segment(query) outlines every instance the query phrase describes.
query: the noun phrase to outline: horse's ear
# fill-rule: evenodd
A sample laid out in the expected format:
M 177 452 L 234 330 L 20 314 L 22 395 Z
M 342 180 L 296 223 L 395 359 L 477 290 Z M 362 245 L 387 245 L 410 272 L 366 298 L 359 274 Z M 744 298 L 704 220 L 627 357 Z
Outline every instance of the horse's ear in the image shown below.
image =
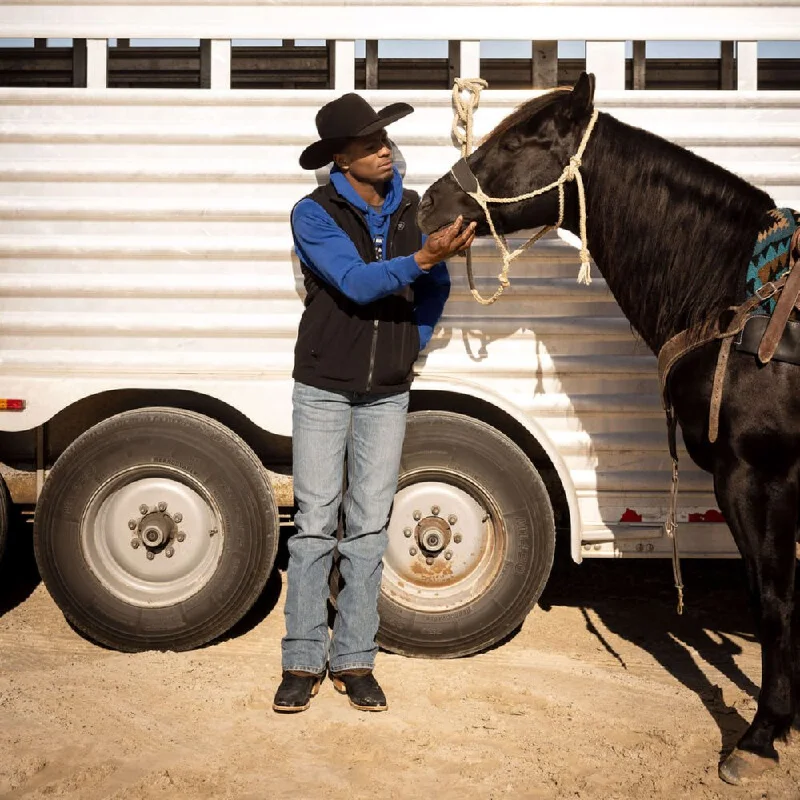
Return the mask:
M 593 73 L 582 72 L 570 95 L 569 110 L 571 116 L 575 119 L 580 119 L 586 116 L 592 110 L 594 97 L 595 85 L 595 77 Z

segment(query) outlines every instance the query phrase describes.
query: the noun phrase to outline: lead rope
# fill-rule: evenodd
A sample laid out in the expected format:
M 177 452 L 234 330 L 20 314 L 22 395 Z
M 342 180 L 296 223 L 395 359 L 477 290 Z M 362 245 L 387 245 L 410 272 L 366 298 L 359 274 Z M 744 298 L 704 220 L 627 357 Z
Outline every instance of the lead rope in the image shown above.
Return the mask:
M 461 147 L 461 157 L 466 158 L 473 150 L 473 116 L 479 105 L 481 91 L 488 86 L 488 82 L 479 78 L 455 78 L 452 93 L 453 105 L 455 111 L 452 126 L 452 134 Z M 500 296 L 509 284 L 506 265 L 504 263 L 504 270 L 498 277 L 500 285 L 491 298 L 483 298 L 475 286 L 474 274 L 472 263 L 472 251 L 470 247 L 465 254 L 468 282 L 471 294 L 477 302 L 483 305 L 493 304 Z M 464 92 L 468 93 L 465 98 Z
M 508 276 L 511 262 L 546 234 L 560 226 L 564 219 L 565 201 L 564 184 L 572 180 L 576 182 L 578 191 L 581 247 L 580 252 L 581 265 L 578 277 L 578 283 L 591 284 L 590 259 L 587 242 L 585 189 L 580 171 L 583 155 L 598 117 L 598 111 L 594 110 L 577 152 L 570 159 L 558 179 L 547 186 L 526 194 L 510 198 L 493 198 L 486 195 L 478 183 L 477 191 L 468 193 L 482 208 L 496 244 L 501 253 L 503 263 L 502 270 L 498 277 L 499 287 L 490 298 L 483 298 L 475 287 L 471 258 L 471 250 L 467 252 L 467 272 L 471 294 L 482 305 L 492 305 L 510 284 Z M 497 232 L 488 207 L 489 203 L 513 203 L 532 198 L 556 188 L 559 194 L 559 216 L 556 224 L 544 226 L 515 251 L 509 251 L 505 237 Z M 463 79 L 455 78 L 453 89 L 453 102 L 455 110 L 452 133 L 461 146 L 461 158 L 466 158 L 472 150 L 473 113 L 478 108 L 481 90 L 489 85 L 482 79 Z M 462 97 L 465 90 L 468 94 L 466 98 Z
M 682 616 L 684 608 L 684 588 L 680 563 L 680 558 L 677 537 L 677 510 L 679 467 L 677 448 L 677 420 L 670 402 L 666 408 L 668 435 L 668 442 L 672 463 L 672 479 L 669 505 L 664 525 L 665 534 L 672 540 L 672 561 L 674 581 L 678 596 L 678 601 L 677 614 Z
M 455 77 L 452 93 L 453 102 L 455 113 L 452 128 L 453 137 L 460 143 L 462 158 L 472 152 L 473 132 L 473 113 L 478 107 L 480 99 L 480 94 L 483 89 L 488 88 L 488 83 L 485 79 L 476 78 L 464 79 Z M 464 92 L 468 93 L 466 98 L 462 97 Z

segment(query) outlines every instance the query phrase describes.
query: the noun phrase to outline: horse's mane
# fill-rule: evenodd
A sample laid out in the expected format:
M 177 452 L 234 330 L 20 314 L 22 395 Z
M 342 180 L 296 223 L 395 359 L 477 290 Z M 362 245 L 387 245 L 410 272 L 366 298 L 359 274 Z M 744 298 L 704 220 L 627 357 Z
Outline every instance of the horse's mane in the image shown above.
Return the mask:
M 769 195 L 721 167 L 651 133 L 629 126 L 606 114 L 601 114 L 584 160 L 590 248 L 624 312 L 653 350 L 679 330 L 712 322 L 730 305 L 741 302 L 747 264 L 764 214 L 775 205 Z
M 510 114 L 503 119 L 499 124 L 481 140 L 485 142 L 504 133 L 519 123 L 528 120 L 537 113 L 553 103 L 571 89 L 567 87 L 556 89 L 533 98 L 519 106 Z

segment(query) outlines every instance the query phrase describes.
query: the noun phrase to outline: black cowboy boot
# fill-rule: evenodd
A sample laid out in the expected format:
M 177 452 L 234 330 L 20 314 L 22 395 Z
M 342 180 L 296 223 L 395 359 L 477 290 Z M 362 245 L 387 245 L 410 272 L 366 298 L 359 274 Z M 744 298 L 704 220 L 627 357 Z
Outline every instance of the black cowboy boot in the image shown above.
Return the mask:
M 281 682 L 274 697 L 273 710 L 280 713 L 294 713 L 306 710 L 310 705 L 310 700 L 318 693 L 320 685 L 324 676 L 324 672 L 319 674 L 296 671 L 284 671 Z
M 360 711 L 387 711 L 387 701 L 384 693 L 374 676 L 371 669 L 352 669 L 331 674 L 331 679 L 337 691 L 343 694 L 347 694 L 351 705 Z

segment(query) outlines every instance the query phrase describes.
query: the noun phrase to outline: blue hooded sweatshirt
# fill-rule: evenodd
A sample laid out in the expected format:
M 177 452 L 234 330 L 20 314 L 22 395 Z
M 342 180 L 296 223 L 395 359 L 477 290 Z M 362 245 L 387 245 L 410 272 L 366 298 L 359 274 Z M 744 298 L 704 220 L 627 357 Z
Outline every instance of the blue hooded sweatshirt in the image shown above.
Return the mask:
M 351 300 L 359 304 L 367 304 L 394 293 L 410 283 L 414 294 L 414 313 L 419 330 L 421 351 L 426 347 L 440 318 L 450 290 L 450 281 L 445 262 L 440 262 L 428 272 L 420 269 L 413 255 L 384 260 L 382 255 L 388 251 L 387 239 L 391 215 L 396 211 L 402 200 L 402 178 L 395 167 L 381 210 L 374 209 L 361 198 L 338 167 L 331 168 L 331 181 L 338 194 L 364 214 L 378 257 L 377 262 L 364 262 L 352 241 L 319 204 L 307 197 L 296 205 L 292 213 L 295 249 L 302 262 Z

